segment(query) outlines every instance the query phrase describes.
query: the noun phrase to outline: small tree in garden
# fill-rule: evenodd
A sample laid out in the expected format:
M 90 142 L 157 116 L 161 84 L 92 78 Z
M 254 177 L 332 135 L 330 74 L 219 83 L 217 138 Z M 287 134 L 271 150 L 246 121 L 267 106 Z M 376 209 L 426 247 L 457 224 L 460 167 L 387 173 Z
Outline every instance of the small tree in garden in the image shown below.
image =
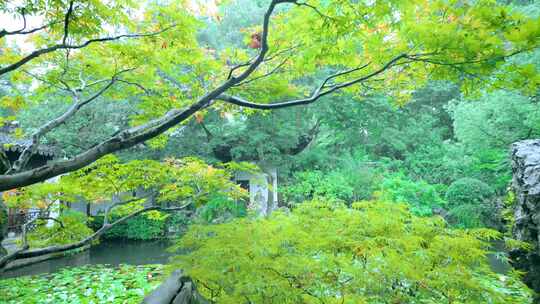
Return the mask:
M 485 229 L 469 230 L 449 230 L 442 218 L 424 218 L 415 216 L 403 205 L 393 203 L 367 202 L 354 203 L 350 209 L 338 204 L 318 201 L 301 204 L 289 214 L 276 213 L 269 218 L 256 220 L 240 219 L 224 224 L 191 226 L 190 231 L 177 243 L 177 248 L 190 249 L 190 254 L 177 256 L 173 261 L 173 267 L 183 269 L 193 278 L 201 293 L 216 303 L 450 303 L 530 303 L 531 295 L 514 273 L 501 277 L 490 270 L 486 256 L 489 249 L 489 240 L 501 237 L 497 231 Z
M 42 183 L 22 188 L 12 195 L 6 197 L 7 206 L 21 208 L 35 207 L 47 210 L 60 211 L 61 215 L 57 218 L 47 217 L 38 217 L 32 221 L 38 224 L 36 231 L 29 233 L 23 232 L 21 248 L 14 253 L 0 259 L 0 267 L 15 259 L 37 256 L 49 253 L 60 252 L 81 247 L 97 239 L 113 227 L 141 214 L 156 218 L 163 217 L 162 212 L 191 209 L 205 205 L 218 195 L 236 202 L 243 200 L 247 197 L 246 191 L 232 181 L 232 173 L 236 170 L 257 170 L 253 165 L 238 163 L 225 164 L 222 168 L 213 167 L 196 158 L 168 159 L 162 162 L 150 160 L 136 160 L 121 164 L 118 158 L 110 155 L 83 169 L 62 177 L 58 183 Z M 86 202 L 97 205 L 107 203 L 102 226 L 95 233 L 86 226 L 87 220 L 83 214 L 64 209 L 67 202 Z M 43 225 L 48 221 L 54 221 L 54 225 L 48 227 Z M 63 204 L 54 204 L 59 201 Z M 142 195 L 136 194 L 143 191 Z

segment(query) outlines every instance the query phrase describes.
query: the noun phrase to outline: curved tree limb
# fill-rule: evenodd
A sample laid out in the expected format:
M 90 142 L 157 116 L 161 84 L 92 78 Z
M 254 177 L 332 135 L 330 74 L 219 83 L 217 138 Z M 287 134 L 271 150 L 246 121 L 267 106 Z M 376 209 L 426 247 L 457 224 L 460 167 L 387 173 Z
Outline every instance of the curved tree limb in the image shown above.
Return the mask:
M 177 25 L 172 25 L 156 32 L 145 33 L 141 34 L 125 34 L 114 36 L 102 37 L 98 38 L 90 39 L 80 44 L 76 44 L 74 45 L 65 43 L 65 42 L 40 49 L 36 50 L 15 62 L 4 67 L 0 67 L 0 75 L 6 74 L 19 68 L 30 61 L 36 58 L 41 56 L 55 51 L 64 49 L 68 50 L 75 49 L 80 49 L 86 47 L 91 44 L 102 42 L 106 42 L 119 40 L 125 38 L 139 38 L 153 36 L 160 34 L 176 26 Z
M 115 73 L 107 84 L 90 97 L 84 100 L 79 100 L 79 95 L 73 90 L 71 90 L 76 101 L 68 110 L 58 117 L 50 121 L 43 125 L 36 131 L 32 135 L 32 143 L 24 149 L 18 159 L 7 173 L 8 174 L 19 171 L 25 167 L 30 159 L 35 153 L 43 136 L 55 128 L 64 123 L 73 116 L 84 106 L 96 99 L 108 90 L 117 81 L 120 74 L 133 70 L 134 69 L 126 69 L 119 72 Z
M 367 64 L 360 67 L 336 73 L 329 76 L 323 81 L 310 97 L 306 98 L 267 104 L 254 103 L 237 96 L 232 96 L 224 94 L 221 95 L 216 99 L 229 103 L 243 107 L 265 110 L 269 110 L 282 108 L 300 105 L 304 105 L 312 103 L 324 96 L 332 93 L 344 88 L 360 83 L 372 78 L 384 72 L 397 64 L 402 59 L 407 58 L 407 54 L 400 54 L 389 61 L 382 67 L 364 76 L 345 82 L 333 85 L 328 88 L 327 84 L 329 81 L 336 78 L 362 69 L 368 66 Z
M 163 208 L 159 206 L 148 206 L 124 216 L 111 223 L 105 222 L 104 223 L 101 228 L 96 231 L 82 240 L 74 243 L 63 245 L 51 246 L 43 248 L 34 249 L 30 249 L 26 237 L 26 227 L 34 221 L 42 218 L 37 218 L 27 223 L 23 227 L 23 245 L 21 248 L 10 254 L 0 258 L 0 272 L 10 262 L 19 259 L 35 257 L 53 253 L 57 253 L 80 248 L 91 243 L 113 227 L 143 213 L 154 210 L 166 212 L 183 210 L 191 204 L 190 202 L 178 207 Z M 124 204 L 126 204 L 131 201 L 140 200 L 141 198 L 130 200 L 110 206 L 107 210 L 107 214 L 115 207 Z
M 290 0 L 273 0 L 270 5 L 264 16 L 263 25 L 263 29 L 260 53 L 252 63 L 238 76 L 233 76 L 222 84 L 202 97 L 195 103 L 183 110 L 173 109 L 161 117 L 151 121 L 141 126 L 133 127 L 118 133 L 107 140 L 68 160 L 64 160 L 50 163 L 34 169 L 19 172 L 9 175 L 0 175 L 0 191 L 17 188 L 39 182 L 61 174 L 77 170 L 82 168 L 107 154 L 131 147 L 137 144 L 155 137 L 161 134 L 184 121 L 200 110 L 210 105 L 219 96 L 236 84 L 244 80 L 252 74 L 263 61 L 269 49 L 268 42 L 268 35 L 271 16 L 276 6 L 280 3 L 286 3 Z
M 23 7 L 23 9 L 21 9 L 21 15 L 23 20 L 23 24 L 21 29 L 12 31 L 8 31 L 5 29 L 0 30 L 0 38 L 11 35 L 25 35 L 33 33 L 47 28 L 53 25 L 62 22 L 60 21 L 54 21 L 36 28 L 26 30 L 27 24 L 26 16 L 26 12 Z

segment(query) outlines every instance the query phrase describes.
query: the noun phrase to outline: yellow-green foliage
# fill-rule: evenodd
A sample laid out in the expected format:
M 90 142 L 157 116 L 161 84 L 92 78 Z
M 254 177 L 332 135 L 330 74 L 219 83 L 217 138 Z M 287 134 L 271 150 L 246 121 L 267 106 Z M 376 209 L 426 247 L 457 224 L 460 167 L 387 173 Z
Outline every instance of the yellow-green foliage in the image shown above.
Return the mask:
M 61 177 L 57 183 L 41 183 L 18 189 L 4 198 L 8 206 L 16 208 L 28 208 L 32 207 L 45 208 L 56 199 L 66 202 L 78 202 L 83 201 L 96 204 L 110 202 L 113 196 L 121 196 L 123 200 L 129 200 L 132 196 L 134 191 L 143 189 L 155 191 L 159 202 L 167 202 L 179 205 L 183 205 L 191 203 L 197 207 L 205 204 L 212 195 L 220 194 L 235 200 L 245 199 L 248 193 L 232 181 L 232 176 L 235 170 L 252 167 L 245 164 L 239 163 L 225 165 L 221 168 L 211 166 L 199 159 L 193 157 L 180 159 L 167 159 L 161 162 L 152 160 L 134 160 L 123 164 L 118 158 L 112 155 L 108 155 L 91 165 L 82 169 Z M 122 214 L 126 214 L 142 208 L 143 199 L 117 207 L 116 212 Z M 149 216 L 159 217 L 159 213 L 154 213 Z
M 36 248 L 45 247 L 51 245 L 68 244 L 80 241 L 94 232 L 86 226 L 87 220 L 85 215 L 81 213 L 73 211 L 66 211 L 58 217 L 58 220 L 62 222 L 62 227 L 58 222 L 54 222 L 54 224 L 49 226 L 45 225 L 46 221 L 39 222 L 35 230 L 28 234 L 28 242 L 30 246 Z
M 404 205 L 375 202 L 354 203 L 353 208 L 319 202 L 303 203 L 290 214 L 279 212 L 266 219 L 240 219 L 224 224 L 210 226 L 194 225 L 176 247 L 192 249 L 189 254 L 176 257 L 172 267 L 183 269 L 195 279 L 202 293 L 218 303 L 530 303 L 529 291 L 518 281 L 515 273 L 505 276 L 494 274 L 489 268 L 486 257 L 488 240 L 499 237 L 499 233 L 489 229 L 462 230 L 448 229 L 441 217 L 426 218 L 413 216 Z
M 253 165 L 238 163 L 223 164 L 219 167 L 211 166 L 198 158 L 167 159 L 161 162 L 152 160 L 135 160 L 123 164 L 116 156 L 109 155 L 89 166 L 61 177 L 57 183 L 40 183 L 5 193 L 4 199 L 9 207 L 18 208 L 38 208 L 59 211 L 65 206 L 53 204 L 55 201 L 70 202 L 86 202 L 97 205 L 111 202 L 115 195 L 128 203 L 117 205 L 110 214 L 116 219 L 142 209 L 147 202 L 145 198 L 134 197 L 137 190 L 143 189 L 154 192 L 158 204 L 167 203 L 172 207 L 204 206 L 218 195 L 233 201 L 241 201 L 247 198 L 248 193 L 232 181 L 233 173 L 237 170 L 257 170 Z M 93 232 L 87 225 L 87 218 L 83 214 L 65 211 L 58 219 L 64 226 L 56 222 L 50 227 L 44 226 L 46 221 L 36 221 L 37 228 L 28 235 L 28 240 L 31 247 L 38 247 L 61 244 L 66 244 L 82 240 Z M 142 215 L 151 220 L 163 222 L 169 215 L 158 211 L 150 211 Z

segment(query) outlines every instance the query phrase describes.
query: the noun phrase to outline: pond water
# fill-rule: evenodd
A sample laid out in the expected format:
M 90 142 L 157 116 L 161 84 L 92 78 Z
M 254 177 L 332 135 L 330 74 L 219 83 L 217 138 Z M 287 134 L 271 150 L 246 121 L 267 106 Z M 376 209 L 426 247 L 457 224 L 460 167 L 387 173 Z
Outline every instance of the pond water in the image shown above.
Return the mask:
M 151 264 L 167 264 L 169 257 L 173 255 L 165 250 L 172 244 L 169 240 L 143 241 L 109 240 L 103 240 L 100 243 L 81 253 L 70 256 L 49 260 L 35 264 L 7 271 L 4 273 L 0 274 L 0 278 L 6 278 L 55 272 L 64 267 L 73 267 L 91 264 L 107 264 L 111 265 L 126 264 L 136 265 Z M 503 274 L 507 273 L 511 268 L 507 263 L 501 260 L 493 253 L 488 256 L 489 263 L 493 271 Z M 504 245 L 500 242 L 494 242 L 492 245 L 492 251 L 504 251 Z
M 151 264 L 162 264 L 167 263 L 169 258 L 172 254 L 165 250 L 172 244 L 167 240 L 145 241 L 107 240 L 102 240 L 100 243 L 81 253 L 70 256 L 49 260 L 42 262 L 7 271 L 0 274 L 0 278 L 6 278 L 55 272 L 64 267 L 73 267 L 91 264 L 107 264 L 111 265 L 126 264 L 136 265 Z
M 493 253 L 488 254 L 488 261 L 492 270 L 497 273 L 504 274 L 508 273 L 512 268 L 509 263 L 503 260 L 496 255 L 499 253 L 499 256 L 506 256 L 506 250 L 505 246 L 504 241 L 493 241 L 491 244 L 491 250 Z

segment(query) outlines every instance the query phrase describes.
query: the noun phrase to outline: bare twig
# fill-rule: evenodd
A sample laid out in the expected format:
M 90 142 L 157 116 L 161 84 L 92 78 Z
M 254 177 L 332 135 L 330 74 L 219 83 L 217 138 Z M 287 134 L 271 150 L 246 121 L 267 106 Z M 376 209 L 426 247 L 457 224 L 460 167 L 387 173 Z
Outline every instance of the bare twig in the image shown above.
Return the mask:
M 288 56 L 275 67 L 270 71 L 262 75 L 248 79 L 235 85 L 235 87 L 241 86 L 267 77 L 270 76 L 275 73 L 282 67 L 284 66 L 286 62 L 290 59 L 291 56 Z
M 274 53 L 274 54 L 270 55 L 264 59 L 264 62 L 268 62 L 273 60 L 283 54 L 287 52 L 289 52 L 301 46 L 301 44 L 297 44 L 288 48 L 283 49 Z M 228 80 L 232 78 L 234 72 L 238 69 L 251 65 L 256 57 L 254 57 L 247 61 L 247 62 L 236 65 L 232 67 L 229 71 L 227 79 Z
M 298 6 L 304 6 L 309 8 L 316 12 L 319 16 L 325 19 L 332 20 L 336 20 L 335 18 L 324 14 L 315 6 L 310 4 L 306 2 L 294 1 L 287 1 L 294 4 Z

